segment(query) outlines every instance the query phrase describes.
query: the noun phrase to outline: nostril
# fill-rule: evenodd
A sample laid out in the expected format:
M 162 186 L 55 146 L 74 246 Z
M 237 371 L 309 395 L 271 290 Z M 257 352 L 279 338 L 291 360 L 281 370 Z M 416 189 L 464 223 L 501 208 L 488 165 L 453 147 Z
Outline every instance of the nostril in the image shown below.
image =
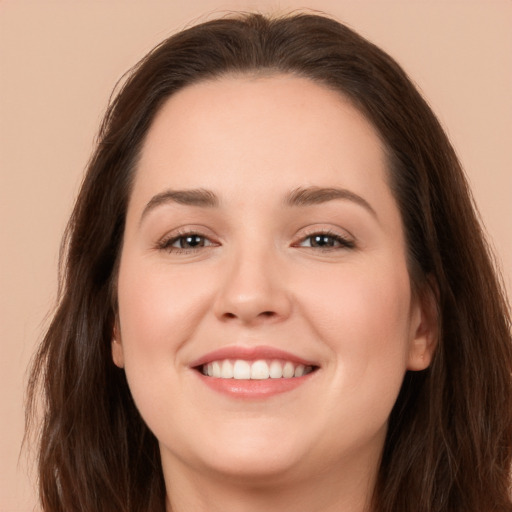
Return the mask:
M 264 311 L 256 315 L 260 317 L 271 318 L 277 315 L 274 311 Z M 231 312 L 227 312 L 222 316 L 227 319 L 233 319 L 238 318 L 236 314 Z

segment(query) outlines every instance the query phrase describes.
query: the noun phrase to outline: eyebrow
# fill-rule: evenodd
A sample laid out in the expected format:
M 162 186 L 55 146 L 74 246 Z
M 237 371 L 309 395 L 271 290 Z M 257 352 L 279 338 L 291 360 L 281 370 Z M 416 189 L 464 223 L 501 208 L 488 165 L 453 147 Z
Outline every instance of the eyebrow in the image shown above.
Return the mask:
M 294 190 L 286 196 L 284 202 L 286 206 L 293 207 L 305 207 L 320 204 L 334 200 L 346 200 L 351 201 L 363 207 L 377 219 L 377 214 L 373 208 L 364 198 L 349 190 L 340 188 L 311 186 L 306 188 L 300 187 Z M 162 204 L 175 203 L 188 206 L 193 206 L 211 208 L 215 208 L 219 206 L 220 202 L 216 194 L 209 190 L 200 188 L 198 189 L 174 190 L 167 190 L 152 197 L 145 207 L 141 215 L 141 222 L 148 213 Z
M 327 188 L 312 186 L 305 188 L 298 188 L 292 191 L 287 197 L 285 201 L 288 206 L 297 207 L 302 207 L 320 204 L 334 200 L 346 200 L 351 201 L 363 207 L 377 219 L 377 214 L 373 207 L 361 196 L 351 191 L 346 189 L 329 187 Z
M 204 207 L 211 208 L 218 207 L 219 203 L 218 197 L 211 191 L 204 189 L 189 189 L 185 190 L 167 190 L 152 197 L 145 207 L 141 215 L 141 222 L 150 211 L 161 205 L 171 203 L 176 203 L 182 205 Z

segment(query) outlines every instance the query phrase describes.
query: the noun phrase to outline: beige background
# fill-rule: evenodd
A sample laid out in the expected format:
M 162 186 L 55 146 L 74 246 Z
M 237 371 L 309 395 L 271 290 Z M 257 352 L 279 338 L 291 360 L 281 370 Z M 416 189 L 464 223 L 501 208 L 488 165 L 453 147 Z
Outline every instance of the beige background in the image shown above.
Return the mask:
M 115 81 L 162 38 L 211 12 L 226 10 L 258 10 L 266 12 L 284 12 L 304 6 L 325 11 L 344 21 L 388 51 L 405 67 L 436 111 L 456 147 L 469 176 L 483 218 L 502 265 L 508 289 L 512 291 L 512 158 L 510 148 L 512 137 L 512 2 L 508 0 L 381 1 L 277 0 L 202 0 L 190 2 L 164 1 L 0 1 L 0 291 L 0 512 L 29 511 L 35 506 L 30 474 L 33 464 L 24 455 L 18 460 L 23 429 L 23 395 L 27 364 L 46 322 L 45 315 L 55 298 L 58 250 L 60 238 L 93 143 L 95 133 Z

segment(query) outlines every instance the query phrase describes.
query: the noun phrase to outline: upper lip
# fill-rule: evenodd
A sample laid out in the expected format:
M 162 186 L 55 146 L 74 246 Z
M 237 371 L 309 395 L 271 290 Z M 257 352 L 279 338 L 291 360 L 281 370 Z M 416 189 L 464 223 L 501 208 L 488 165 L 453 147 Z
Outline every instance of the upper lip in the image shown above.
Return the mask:
M 315 362 L 308 360 L 286 351 L 269 346 L 228 346 L 220 348 L 203 355 L 190 363 L 190 367 L 196 367 L 216 361 L 228 359 L 251 360 L 255 360 L 268 359 L 266 360 L 278 359 L 288 361 L 306 366 L 319 366 Z

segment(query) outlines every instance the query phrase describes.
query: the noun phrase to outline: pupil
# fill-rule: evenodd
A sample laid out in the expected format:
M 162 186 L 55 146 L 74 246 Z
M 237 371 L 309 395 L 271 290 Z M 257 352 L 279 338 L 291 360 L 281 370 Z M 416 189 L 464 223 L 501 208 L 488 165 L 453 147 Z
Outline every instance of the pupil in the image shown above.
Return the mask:
M 202 239 L 202 237 L 198 235 L 191 235 L 184 237 L 181 244 L 182 248 L 191 247 L 195 247 L 204 245 Z
M 333 241 L 331 237 L 327 235 L 315 235 L 313 241 L 313 245 L 316 246 L 331 246 L 333 245 Z

